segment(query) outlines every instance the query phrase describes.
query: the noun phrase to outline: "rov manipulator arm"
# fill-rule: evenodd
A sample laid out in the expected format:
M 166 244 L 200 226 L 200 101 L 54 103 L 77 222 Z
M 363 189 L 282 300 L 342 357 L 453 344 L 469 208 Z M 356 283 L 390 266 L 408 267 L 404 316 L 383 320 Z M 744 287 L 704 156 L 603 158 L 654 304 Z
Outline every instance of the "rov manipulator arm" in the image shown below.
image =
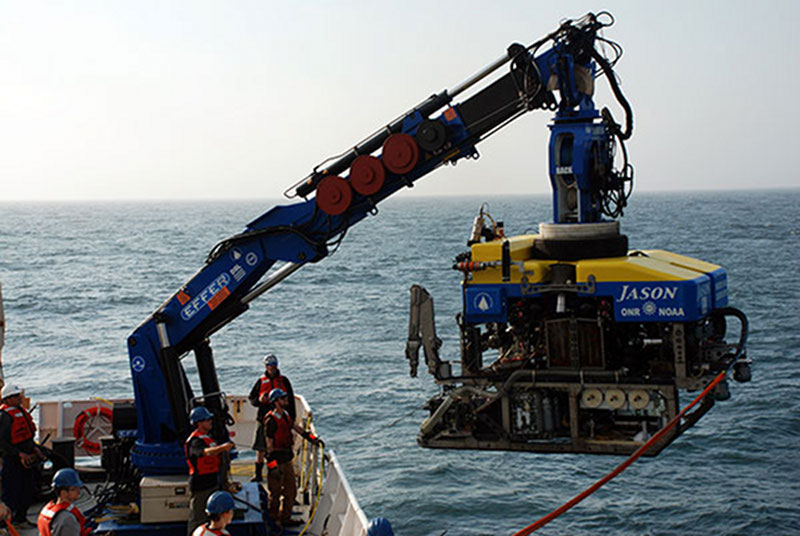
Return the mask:
M 288 190 L 290 197 L 301 197 L 305 200 L 273 208 L 248 224 L 244 231 L 215 245 L 202 268 L 154 312 L 127 338 L 137 412 L 137 440 L 130 457 L 143 474 L 186 472 L 182 443 L 189 430 L 188 413 L 197 401 L 180 360 L 191 351 L 195 354 L 205 405 L 222 421 L 225 410 L 208 338 L 249 308 L 249 303 L 307 263 L 321 260 L 337 248 L 349 227 L 375 212 L 379 202 L 444 164 L 478 156 L 476 144 L 531 109 L 553 110 L 567 124 L 600 125 L 587 146 L 576 143 L 569 161 L 588 162 L 586 152 L 606 154 L 614 136 L 629 137 L 632 121 L 629 108 L 616 87 L 615 93 L 628 114 L 624 133 L 605 113 L 601 119 L 592 102 L 596 59 L 614 88 L 613 60 L 607 60 L 594 49 L 600 30 L 614 21 L 605 13 L 562 23 L 557 30 L 529 46 L 513 44 L 502 57 L 454 88 L 431 96 L 340 156 L 316 167 L 310 175 Z M 572 169 L 589 201 L 582 205 L 580 218 L 598 220 L 621 186 L 613 172 L 599 173 L 597 161 L 590 170 Z M 510 63 L 509 71 L 490 83 L 488 77 Z M 472 94 L 459 104 L 451 104 L 456 97 L 472 89 Z M 598 139 L 605 151 L 598 151 Z

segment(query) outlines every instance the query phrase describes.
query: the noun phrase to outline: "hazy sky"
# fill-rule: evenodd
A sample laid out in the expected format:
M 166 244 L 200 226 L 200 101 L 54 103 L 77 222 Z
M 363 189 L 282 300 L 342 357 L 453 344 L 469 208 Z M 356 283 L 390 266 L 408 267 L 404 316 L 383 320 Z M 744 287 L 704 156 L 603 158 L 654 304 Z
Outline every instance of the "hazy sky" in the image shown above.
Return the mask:
M 616 69 L 635 112 L 634 136 L 629 145 L 638 191 L 783 187 L 800 187 L 797 89 L 800 85 L 800 1 L 782 1 L 466 1 L 199 1 L 173 2 L 160 0 L 45 2 L 0 0 L 0 199 L 176 199 L 275 198 L 327 156 L 340 153 L 431 94 L 455 86 L 500 56 L 513 41 L 529 44 L 555 29 L 563 18 L 577 18 L 588 11 L 610 10 L 618 22 L 604 33 L 626 51 Z M 479 146 L 482 158 L 442 169 L 421 180 L 410 194 L 549 193 L 547 174 L 548 112 L 530 113 Z M 603 79 L 596 100 L 599 106 L 613 104 Z

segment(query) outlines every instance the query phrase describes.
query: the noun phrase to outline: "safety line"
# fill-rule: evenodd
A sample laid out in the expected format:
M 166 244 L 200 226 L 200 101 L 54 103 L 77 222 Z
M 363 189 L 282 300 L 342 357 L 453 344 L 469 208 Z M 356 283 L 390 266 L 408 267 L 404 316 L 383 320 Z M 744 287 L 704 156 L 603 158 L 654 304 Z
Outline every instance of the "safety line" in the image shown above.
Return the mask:
M 525 528 L 517 532 L 512 536 L 526 536 L 541 528 L 567 511 L 587 497 L 623 471 L 640 457 L 677 424 L 684 415 L 707 395 L 726 375 L 726 371 L 722 371 L 715 378 L 694 400 L 657 432 L 644 444 L 634 452 L 631 456 L 609 473 L 590 487 L 557 509 Z

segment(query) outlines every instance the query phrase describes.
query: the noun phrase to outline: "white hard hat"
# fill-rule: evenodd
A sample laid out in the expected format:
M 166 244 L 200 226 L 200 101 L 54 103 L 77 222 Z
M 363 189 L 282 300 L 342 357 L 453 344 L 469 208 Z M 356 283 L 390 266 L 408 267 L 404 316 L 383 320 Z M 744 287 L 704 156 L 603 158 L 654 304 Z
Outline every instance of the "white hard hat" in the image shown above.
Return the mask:
M 11 396 L 17 395 L 22 393 L 22 389 L 18 385 L 12 384 L 8 384 L 3 387 L 2 392 L 0 396 L 4 399 Z

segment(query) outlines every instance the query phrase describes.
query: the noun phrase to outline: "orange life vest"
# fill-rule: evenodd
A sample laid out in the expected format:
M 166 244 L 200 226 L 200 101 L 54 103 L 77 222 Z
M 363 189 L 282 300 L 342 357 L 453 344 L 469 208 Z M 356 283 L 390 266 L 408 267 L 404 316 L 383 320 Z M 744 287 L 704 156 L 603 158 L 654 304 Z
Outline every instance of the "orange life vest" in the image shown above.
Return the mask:
M 272 389 L 279 388 L 283 390 L 288 393 L 288 389 L 285 381 L 285 377 L 281 375 L 274 378 L 270 378 L 266 375 L 262 375 L 260 379 L 261 383 L 260 385 L 259 396 L 260 397 L 265 394 L 269 394 Z
M 35 423 L 30 415 L 25 409 L 3 404 L 0 408 L 0 411 L 4 411 L 10 415 L 13 419 L 10 441 L 12 445 L 16 445 L 28 440 L 33 439 L 36 429 Z
M 223 529 L 211 529 L 205 524 L 202 525 L 198 526 L 192 534 L 192 536 L 229 536 L 230 534 L 227 530 Z
M 189 452 L 189 444 L 193 438 L 199 438 L 203 440 L 207 447 L 214 447 L 216 444 L 211 437 L 203 433 L 196 429 L 187 439 L 185 443 L 185 452 L 190 475 L 198 474 L 203 475 L 218 473 L 220 468 L 220 459 L 219 455 L 205 455 L 197 456 L 196 462 L 197 466 L 193 466 Z
M 76 518 L 80 526 L 80 536 L 88 536 L 91 532 L 91 528 L 86 527 L 86 520 L 78 508 L 68 502 L 56 503 L 56 501 L 50 501 L 41 511 L 38 518 L 37 525 L 38 530 L 41 536 L 51 536 L 52 532 L 50 526 L 53 519 L 57 513 L 66 510 Z
M 284 411 L 281 416 L 276 415 L 274 410 L 268 413 L 267 418 L 271 418 L 275 420 L 277 426 L 273 440 L 273 450 L 292 450 L 293 446 L 293 439 L 292 435 L 293 423 L 292 419 L 288 412 Z

